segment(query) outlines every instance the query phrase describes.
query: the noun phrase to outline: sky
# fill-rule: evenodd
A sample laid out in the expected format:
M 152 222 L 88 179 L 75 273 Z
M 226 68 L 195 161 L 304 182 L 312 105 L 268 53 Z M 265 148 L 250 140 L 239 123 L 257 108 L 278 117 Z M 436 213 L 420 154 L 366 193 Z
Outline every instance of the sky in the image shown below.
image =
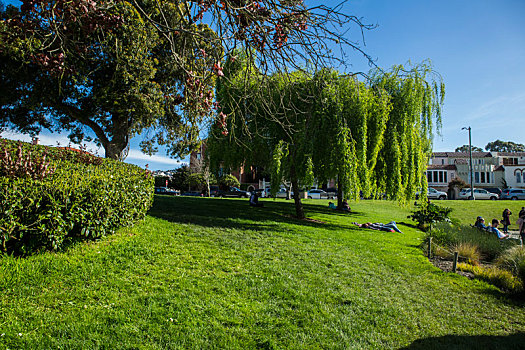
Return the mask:
M 378 66 L 387 69 L 397 64 L 418 63 L 428 59 L 432 62 L 434 70 L 442 76 L 446 90 L 441 133 L 434 138 L 434 151 L 453 151 L 457 147 L 468 143 L 468 132 L 460 128 L 470 126 L 472 130 L 472 145 L 484 148 L 487 143 L 497 139 L 525 144 L 525 0 L 425 0 L 348 0 L 343 7 L 343 12 L 359 17 L 364 23 L 378 25 L 375 29 L 365 32 L 363 50 L 373 58 Z M 187 162 L 187 158 L 182 160 L 170 159 L 161 152 L 152 157 L 141 154 L 138 146 L 141 136 L 132 139 L 129 154 L 126 161 L 143 167 L 148 163 L 151 170 L 163 170 L 174 169 Z M 367 72 L 369 68 L 367 60 L 356 52 L 348 52 L 352 72 Z M 66 146 L 68 142 L 66 134 L 56 134 L 42 133 L 41 144 L 57 145 L 57 141 Z M 361 33 L 356 29 L 347 33 L 351 39 L 363 45 Z M 29 140 L 28 136 L 22 136 L 11 132 L 0 134 L 2 137 Z M 324 1 L 326 5 L 333 6 L 340 2 Z M 4 3 L 20 3 L 13 0 L 3 0 Z M 87 145 L 95 152 L 97 146 Z M 97 152 L 103 155 L 105 151 L 101 149 Z

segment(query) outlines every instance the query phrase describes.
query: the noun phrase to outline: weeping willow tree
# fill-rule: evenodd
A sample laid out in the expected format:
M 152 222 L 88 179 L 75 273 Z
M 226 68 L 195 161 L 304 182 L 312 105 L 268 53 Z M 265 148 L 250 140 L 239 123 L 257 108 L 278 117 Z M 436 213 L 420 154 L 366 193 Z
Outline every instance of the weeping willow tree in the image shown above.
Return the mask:
M 307 140 L 308 132 L 313 115 L 312 111 L 313 101 L 312 80 L 310 76 L 302 72 L 291 74 L 276 74 L 260 79 L 256 78 L 250 61 L 242 57 L 236 57 L 234 61 L 229 59 L 224 68 L 225 77 L 217 87 L 217 93 L 220 110 L 217 121 L 211 129 L 208 145 L 212 169 L 234 169 L 238 167 L 262 166 L 271 171 L 272 191 L 276 192 L 283 181 L 289 181 L 293 191 L 297 217 L 304 218 L 304 213 L 299 194 L 305 187 L 309 188 L 314 180 L 310 144 Z M 250 74 L 246 74 L 246 70 L 252 70 Z M 253 92 L 247 95 L 246 90 Z
M 221 107 L 218 120 L 210 131 L 209 148 L 212 167 L 264 166 L 272 170 L 272 191 L 277 191 L 284 179 L 291 182 L 298 219 L 305 217 L 299 193 L 305 188 L 309 188 L 315 178 L 321 183 L 337 177 L 339 207 L 344 199 L 356 199 L 361 192 L 366 196 L 385 195 L 389 198 L 403 201 L 413 198 L 417 189 L 427 187 L 423 173 L 430 154 L 434 129 L 440 126 L 444 89 L 439 79 L 426 79 L 432 71 L 428 65 L 406 71 L 400 66 L 385 74 L 374 73 L 368 82 L 362 82 L 353 76 L 342 76 L 333 71 L 323 70 L 311 75 L 300 73 L 288 75 L 273 75 L 262 80 L 254 79 L 251 73 L 249 85 L 254 97 L 248 96 L 238 87 L 246 86 L 246 70 L 252 69 L 249 62 L 238 59 L 225 65 L 226 77 L 217 88 L 217 95 Z
M 423 175 L 426 168 L 431 151 L 434 131 L 440 132 L 442 109 L 445 93 L 444 84 L 439 76 L 432 69 L 430 65 L 425 63 L 407 70 L 401 65 L 393 68 L 391 72 L 387 73 L 374 72 L 371 83 L 372 87 L 386 91 L 390 97 L 391 108 L 384 135 L 384 143 L 377 156 L 377 163 L 373 170 L 373 184 L 378 192 L 386 193 L 390 199 L 404 200 L 413 198 L 416 191 L 421 189 L 421 193 L 426 194 L 427 190 L 427 182 Z

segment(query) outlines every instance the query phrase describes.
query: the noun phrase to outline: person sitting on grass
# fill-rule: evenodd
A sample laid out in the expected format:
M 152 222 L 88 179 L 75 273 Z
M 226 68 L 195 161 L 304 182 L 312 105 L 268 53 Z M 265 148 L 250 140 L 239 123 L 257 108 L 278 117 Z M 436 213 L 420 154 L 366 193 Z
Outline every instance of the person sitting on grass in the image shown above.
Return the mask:
M 259 207 L 263 207 L 264 205 L 263 203 L 259 203 L 258 198 L 258 194 L 254 192 L 253 191 L 250 197 L 249 202 L 250 206 Z
M 485 221 L 483 217 L 479 216 L 478 216 L 474 225 L 474 227 L 475 227 L 481 230 L 487 230 L 488 228 L 489 227 L 485 225 Z
M 402 232 L 397 226 L 395 221 L 390 222 L 386 224 L 380 223 L 369 223 L 371 222 L 360 224 L 356 222 L 353 222 L 353 224 L 361 228 L 366 228 L 376 230 L 391 232 L 395 232 L 402 233 Z
M 350 208 L 348 203 L 346 199 L 344 199 L 342 203 L 342 205 L 341 210 L 349 212 L 351 211 L 351 208 Z
M 502 233 L 498 228 L 499 224 L 500 224 L 499 220 L 495 219 L 493 219 L 492 222 L 492 226 L 490 227 L 488 227 L 488 231 L 494 233 L 496 233 L 498 238 L 501 239 L 505 239 L 509 238 L 509 235 L 507 234 Z
M 336 205 L 332 202 L 329 202 L 328 205 L 330 209 L 337 209 Z

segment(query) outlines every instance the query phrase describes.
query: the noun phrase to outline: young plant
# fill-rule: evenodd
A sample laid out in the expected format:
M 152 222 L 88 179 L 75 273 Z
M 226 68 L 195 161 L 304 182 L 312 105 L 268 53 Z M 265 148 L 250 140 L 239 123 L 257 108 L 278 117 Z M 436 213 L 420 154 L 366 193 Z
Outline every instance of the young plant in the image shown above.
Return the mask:
M 440 222 L 450 222 L 450 218 L 449 216 L 453 209 L 445 207 L 441 207 L 432 203 L 428 203 L 418 210 L 412 212 L 412 214 L 407 217 L 418 222 L 418 227 L 423 230 L 431 232 L 433 224 Z

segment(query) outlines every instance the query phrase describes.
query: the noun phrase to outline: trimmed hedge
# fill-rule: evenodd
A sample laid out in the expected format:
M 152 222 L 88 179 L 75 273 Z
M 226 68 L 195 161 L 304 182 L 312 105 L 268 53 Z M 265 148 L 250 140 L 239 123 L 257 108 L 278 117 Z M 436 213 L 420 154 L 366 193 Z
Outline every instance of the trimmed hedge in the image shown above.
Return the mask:
M 136 221 L 144 218 L 153 201 L 153 177 L 146 171 L 136 166 L 108 159 L 103 159 L 84 152 L 40 146 L 0 139 L 0 249 L 5 252 L 19 254 L 26 254 L 45 249 L 59 250 L 65 242 L 77 238 L 94 239 L 112 233 L 121 226 L 131 225 Z

